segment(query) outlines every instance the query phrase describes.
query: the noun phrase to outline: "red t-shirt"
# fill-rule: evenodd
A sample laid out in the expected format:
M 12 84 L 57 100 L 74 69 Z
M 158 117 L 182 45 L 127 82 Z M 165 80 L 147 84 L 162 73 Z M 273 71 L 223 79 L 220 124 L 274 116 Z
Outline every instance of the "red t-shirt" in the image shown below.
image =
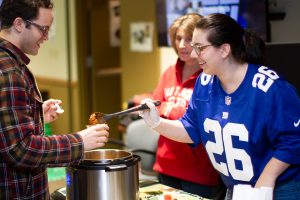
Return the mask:
M 174 141 L 160 135 L 158 142 L 158 146 L 155 164 L 154 165 L 154 170 L 160 173 L 196 183 L 207 185 L 218 185 L 218 174 L 212 166 L 203 146 L 204 145 L 199 145 L 198 147 L 194 148 L 187 144 Z M 201 71 L 200 69 L 186 81 L 182 83 L 182 74 L 184 63 L 178 59 L 176 65 L 169 67 L 163 74 L 158 85 L 153 94 L 153 98 L 162 102 L 161 106 L 158 107 L 161 117 L 173 120 L 178 119 L 183 116 L 187 108 L 194 86 L 196 80 Z

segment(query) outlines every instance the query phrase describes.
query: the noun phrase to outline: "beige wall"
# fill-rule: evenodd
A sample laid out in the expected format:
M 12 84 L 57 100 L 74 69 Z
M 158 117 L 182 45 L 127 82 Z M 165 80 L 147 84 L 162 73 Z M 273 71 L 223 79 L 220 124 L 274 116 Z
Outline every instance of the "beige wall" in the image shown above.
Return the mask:
M 155 0 L 121 0 L 121 33 L 122 31 L 121 40 L 122 38 L 121 47 L 121 60 L 122 76 L 121 80 L 122 94 L 122 98 L 123 102 L 129 99 L 134 95 L 140 93 L 148 92 L 152 91 L 155 87 L 158 81 L 160 73 L 160 53 L 158 48 L 156 34 L 155 35 L 156 28 L 154 28 L 153 52 L 148 53 L 144 53 L 134 52 L 130 51 L 130 31 L 129 27 L 131 22 L 152 22 L 155 24 Z
M 300 1 L 296 0 L 287 0 L 283 1 L 278 1 L 278 6 L 283 8 L 282 10 L 286 15 L 284 19 L 282 20 L 274 21 L 270 21 L 271 28 L 271 42 L 276 43 L 295 43 L 293 42 L 299 43 L 300 41 L 300 25 L 299 21 L 300 13 L 299 11 L 300 7 Z
M 68 94 L 69 87 L 68 86 L 68 82 L 55 79 L 47 78 L 36 77 L 36 78 L 40 91 L 45 91 L 49 92 L 49 97 L 57 99 L 61 99 L 63 103 L 63 108 L 65 112 L 55 121 L 50 124 L 52 131 L 53 134 L 63 134 L 67 133 L 72 132 L 70 122 L 70 113 L 72 112 L 73 114 L 78 116 L 77 109 L 71 111 L 72 108 L 66 103 L 69 99 Z M 72 86 L 73 93 L 78 95 L 77 83 L 73 83 Z M 78 98 L 74 98 L 74 99 L 77 105 L 78 103 Z M 78 126 L 77 128 L 74 128 L 74 130 L 78 130 Z

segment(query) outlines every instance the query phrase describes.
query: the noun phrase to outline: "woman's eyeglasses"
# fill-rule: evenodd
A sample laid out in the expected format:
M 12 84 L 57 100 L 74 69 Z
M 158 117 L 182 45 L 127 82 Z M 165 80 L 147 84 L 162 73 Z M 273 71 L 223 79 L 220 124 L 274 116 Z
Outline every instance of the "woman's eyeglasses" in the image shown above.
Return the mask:
M 195 49 L 196 54 L 199 56 L 201 53 L 202 52 L 208 47 L 213 45 L 201 45 L 198 43 L 192 43 L 191 41 L 190 45 L 193 49 L 194 51 Z
M 44 37 L 47 36 L 50 28 L 49 26 L 43 26 L 29 20 L 24 20 L 25 22 L 36 27 L 37 28 L 41 31 Z

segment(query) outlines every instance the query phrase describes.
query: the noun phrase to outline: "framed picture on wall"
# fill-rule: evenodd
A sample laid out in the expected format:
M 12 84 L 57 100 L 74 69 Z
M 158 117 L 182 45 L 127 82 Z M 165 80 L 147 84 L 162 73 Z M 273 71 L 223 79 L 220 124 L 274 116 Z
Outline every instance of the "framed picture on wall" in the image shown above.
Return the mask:
M 152 22 L 136 22 L 130 24 L 130 49 L 131 51 L 142 52 L 152 52 L 153 48 L 153 26 L 154 26 Z

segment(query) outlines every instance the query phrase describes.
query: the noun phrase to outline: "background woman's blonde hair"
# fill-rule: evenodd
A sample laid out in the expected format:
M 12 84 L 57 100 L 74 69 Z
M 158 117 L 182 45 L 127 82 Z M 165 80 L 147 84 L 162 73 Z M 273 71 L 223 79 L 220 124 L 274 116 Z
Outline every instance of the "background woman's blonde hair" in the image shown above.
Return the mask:
M 176 52 L 177 54 L 176 41 L 176 37 L 177 31 L 179 28 L 183 30 L 185 35 L 193 37 L 192 36 L 194 29 L 197 23 L 202 17 L 202 16 L 196 13 L 190 13 L 180 17 L 173 21 L 173 22 L 169 28 L 169 30 L 168 31 L 172 47 Z

